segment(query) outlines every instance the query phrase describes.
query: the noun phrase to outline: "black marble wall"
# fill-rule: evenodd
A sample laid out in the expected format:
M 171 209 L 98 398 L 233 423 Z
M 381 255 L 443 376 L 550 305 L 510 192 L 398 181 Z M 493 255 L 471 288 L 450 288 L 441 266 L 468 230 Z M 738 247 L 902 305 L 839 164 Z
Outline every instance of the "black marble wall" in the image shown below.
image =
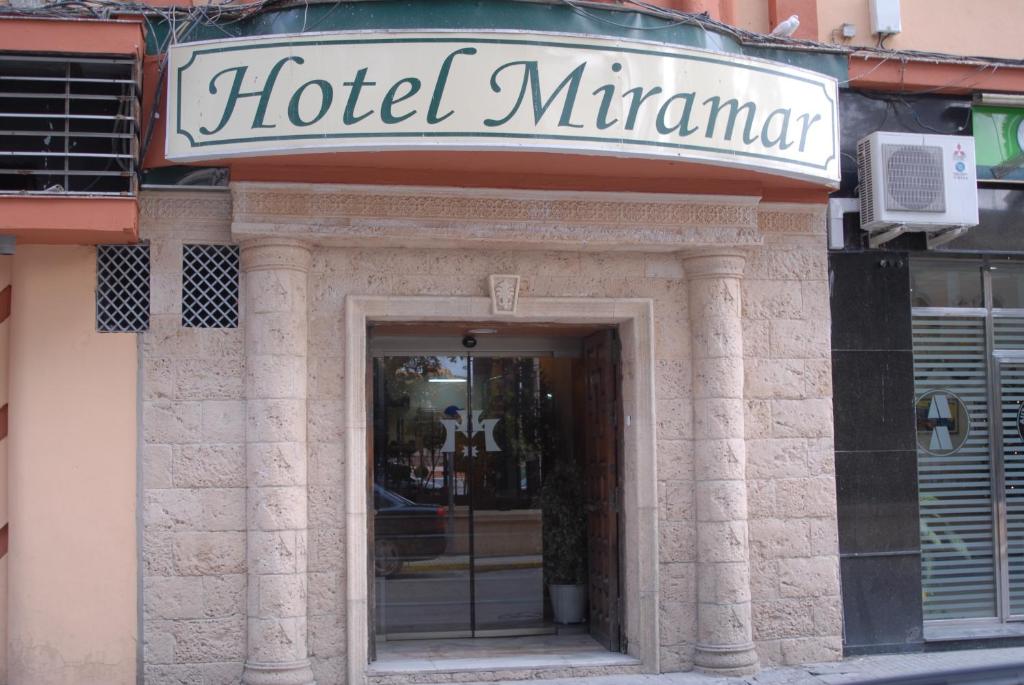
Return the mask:
M 836 477 L 846 653 L 851 654 L 882 652 L 917 651 L 923 649 L 917 474 L 913 404 L 913 369 L 908 258 L 906 252 L 874 251 L 831 253 L 829 260 L 831 295 Z

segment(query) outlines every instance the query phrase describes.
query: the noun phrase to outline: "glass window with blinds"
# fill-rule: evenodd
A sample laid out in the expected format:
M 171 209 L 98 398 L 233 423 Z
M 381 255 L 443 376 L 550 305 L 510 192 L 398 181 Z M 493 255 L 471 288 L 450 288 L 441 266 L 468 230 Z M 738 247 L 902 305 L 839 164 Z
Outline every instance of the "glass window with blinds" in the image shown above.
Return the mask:
M 947 261 L 923 259 L 911 262 L 915 404 L 917 437 L 923 605 L 925 621 L 989 620 L 995 622 L 1024 619 L 1024 264 L 999 261 Z

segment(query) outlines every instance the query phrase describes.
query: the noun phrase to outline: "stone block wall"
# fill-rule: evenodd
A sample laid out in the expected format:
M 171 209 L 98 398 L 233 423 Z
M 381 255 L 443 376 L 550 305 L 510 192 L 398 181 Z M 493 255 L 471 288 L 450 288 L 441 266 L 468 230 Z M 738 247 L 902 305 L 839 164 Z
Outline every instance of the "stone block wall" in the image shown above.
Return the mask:
M 144 195 L 141 204 L 142 239 L 150 241 L 152 274 L 151 329 L 142 336 L 142 446 L 141 450 L 143 547 L 142 554 L 142 592 L 145 683 L 201 683 L 205 685 L 238 684 L 246 651 L 246 483 L 242 329 L 185 329 L 181 323 L 182 244 L 230 243 L 230 200 L 227 193 L 176 192 Z
M 663 672 L 692 668 L 697 619 L 696 555 L 691 358 L 686 280 L 681 258 L 672 254 L 337 248 L 314 248 L 308 280 L 307 435 L 308 508 L 307 617 L 309 653 L 319 685 L 345 683 L 345 612 L 343 318 L 346 295 L 409 295 L 484 296 L 490 273 L 521 274 L 521 297 L 640 297 L 654 301 L 659 524 L 660 654 Z M 146 683 L 238 683 L 246 656 L 245 365 L 242 330 L 184 329 L 180 323 L 181 244 L 230 242 L 230 199 L 227 193 L 155 192 L 143 195 L 141 227 L 153 254 L 153 324 L 143 338 L 143 577 Z M 822 211 L 775 206 L 760 213 L 766 246 L 749 250 L 743 290 L 747 457 L 754 637 L 763 665 L 839 658 L 841 651 L 834 481 L 832 466 L 828 304 Z
M 842 628 L 837 536 L 830 349 L 830 310 L 824 208 L 776 205 L 759 213 L 759 225 L 764 233 L 765 247 L 748 254 L 743 289 L 748 502 L 754 635 L 762 665 L 803 663 L 839 659 L 842 655 Z

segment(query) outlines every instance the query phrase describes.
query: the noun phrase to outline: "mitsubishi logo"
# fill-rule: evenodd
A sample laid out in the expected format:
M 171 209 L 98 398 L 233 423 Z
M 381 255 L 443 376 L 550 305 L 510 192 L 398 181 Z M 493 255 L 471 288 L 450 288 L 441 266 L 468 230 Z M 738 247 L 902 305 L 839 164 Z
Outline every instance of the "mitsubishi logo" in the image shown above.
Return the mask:
M 501 452 L 500 448 L 494 439 L 493 432 L 496 425 L 500 419 L 496 418 L 490 419 L 481 419 L 482 410 L 472 410 L 472 417 L 473 431 L 469 432 L 467 416 L 464 411 L 452 406 L 445 411 L 446 416 L 457 416 L 458 418 L 440 419 L 446 430 L 446 438 L 441 450 L 443 452 L 455 452 L 456 435 L 461 434 L 471 439 L 482 432 L 484 433 L 485 443 L 484 449 L 488 452 Z M 466 448 L 467 455 L 476 456 L 477 447 Z

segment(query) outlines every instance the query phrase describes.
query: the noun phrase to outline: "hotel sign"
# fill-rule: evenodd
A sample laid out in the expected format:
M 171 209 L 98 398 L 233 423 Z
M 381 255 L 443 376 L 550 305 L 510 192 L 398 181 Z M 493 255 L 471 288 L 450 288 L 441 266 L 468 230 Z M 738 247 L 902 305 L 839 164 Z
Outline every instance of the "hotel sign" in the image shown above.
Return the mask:
M 166 157 L 177 162 L 232 157 L 331 151 L 401 150 L 521 150 L 688 160 L 765 171 L 829 183 L 839 180 L 837 84 L 831 77 L 774 62 L 655 43 L 555 34 L 442 31 L 433 32 L 360 32 L 283 35 L 182 44 L 170 48 Z

